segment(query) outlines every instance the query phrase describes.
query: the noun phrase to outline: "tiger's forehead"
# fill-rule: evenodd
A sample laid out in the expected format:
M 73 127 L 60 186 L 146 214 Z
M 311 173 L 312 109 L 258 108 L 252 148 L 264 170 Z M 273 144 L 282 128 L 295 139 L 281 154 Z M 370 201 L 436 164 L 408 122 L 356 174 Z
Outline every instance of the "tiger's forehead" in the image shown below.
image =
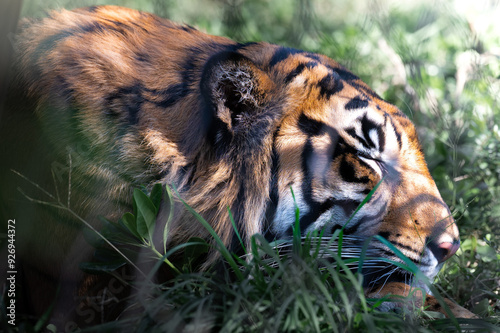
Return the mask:
M 285 107 L 283 120 L 281 126 L 282 130 L 289 125 L 294 128 L 301 115 L 337 130 L 349 128 L 355 123 L 361 124 L 368 121 L 376 125 L 385 124 L 392 127 L 390 135 L 397 143 L 403 154 L 407 148 L 418 155 L 420 148 L 415 128 L 411 121 L 395 106 L 385 101 L 357 76 L 327 56 L 265 43 L 255 43 L 243 47 L 241 51 L 250 58 L 261 64 L 263 69 L 272 77 L 279 87 L 279 95 L 288 95 L 288 103 Z
M 376 102 L 382 99 L 370 89 L 357 77 L 343 68 L 331 59 L 318 55 L 305 53 L 307 54 L 296 54 L 286 59 L 282 64 L 287 74 L 284 80 L 289 89 L 289 93 L 298 104 L 297 110 L 310 118 L 338 128 L 346 127 L 361 117 L 369 117 L 371 121 L 381 126 L 392 109 L 386 110 Z
M 324 56 L 306 53 L 299 53 L 290 55 L 275 67 L 281 67 L 281 72 L 287 73 L 283 78 L 287 91 L 294 104 L 289 110 L 282 124 L 282 130 L 290 125 L 286 133 L 301 137 L 317 137 L 320 133 L 330 138 L 334 132 L 333 141 L 337 141 L 340 136 L 344 142 L 357 150 L 375 158 L 384 160 L 395 167 L 399 164 L 398 160 L 408 153 L 418 159 L 420 155 L 417 136 L 413 125 L 409 120 L 399 109 L 383 100 L 356 76 L 348 71 L 332 60 Z

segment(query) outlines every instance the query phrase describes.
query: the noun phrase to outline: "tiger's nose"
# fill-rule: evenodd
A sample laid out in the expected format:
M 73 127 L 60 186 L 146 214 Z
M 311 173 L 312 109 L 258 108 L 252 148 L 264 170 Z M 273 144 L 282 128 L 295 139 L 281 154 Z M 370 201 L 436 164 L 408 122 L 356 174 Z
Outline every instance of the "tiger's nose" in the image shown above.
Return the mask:
M 444 241 L 438 242 L 432 241 L 427 245 L 432 252 L 439 263 L 441 263 L 447 260 L 456 253 L 460 246 L 460 241 L 456 239 L 451 241 Z
M 459 233 L 458 227 L 451 216 L 451 214 L 447 208 L 443 212 L 444 218 L 435 225 L 431 234 L 433 237 L 428 238 L 428 242 L 427 245 L 439 263 L 446 261 L 456 253 L 460 246 Z

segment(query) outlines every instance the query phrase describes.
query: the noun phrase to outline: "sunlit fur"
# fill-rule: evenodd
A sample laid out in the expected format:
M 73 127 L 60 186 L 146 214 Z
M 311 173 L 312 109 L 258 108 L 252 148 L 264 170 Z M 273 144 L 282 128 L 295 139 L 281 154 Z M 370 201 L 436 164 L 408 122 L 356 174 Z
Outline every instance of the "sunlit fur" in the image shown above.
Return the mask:
M 412 123 L 399 109 L 383 100 L 357 77 L 328 57 L 266 43 L 239 44 L 226 38 L 207 35 L 191 27 L 178 25 L 150 14 L 117 7 L 107 6 L 51 13 L 46 19 L 24 21 L 16 41 L 16 79 L 12 89 L 23 92 L 31 101 L 41 129 L 41 138 L 50 143 L 46 153 L 37 163 L 51 181 L 55 162 L 68 167 L 71 156 L 71 208 L 94 225 L 99 225 L 97 216 L 102 215 L 115 220 L 131 208 L 131 189 L 143 185 L 149 188 L 157 182 L 174 185 L 182 198 L 208 221 L 228 247 L 238 252 L 238 244 L 228 214 L 230 208 L 245 243 L 254 233 L 262 233 L 269 239 L 290 237 L 295 219 L 294 206 L 300 207 L 300 225 L 303 233 L 321 228 L 328 234 L 345 225 L 344 232 L 362 239 L 378 234 L 386 238 L 418 265 L 432 279 L 445 255 L 438 256 L 426 245 L 458 242 L 457 228 L 429 173 Z M 31 264 L 53 275 L 63 266 L 65 271 L 75 270 L 79 261 L 92 254 L 79 233 L 44 220 L 32 228 L 39 237 L 30 243 L 28 252 L 37 254 Z M 207 233 L 181 205 L 177 205 L 171 227 L 170 246 L 194 237 L 208 237 Z M 370 191 L 380 183 L 375 195 L 353 216 L 354 212 Z M 62 174 L 56 172 L 56 181 L 67 182 L 69 172 L 67 167 Z M 207 259 L 207 266 L 217 259 L 214 251 Z M 54 239 L 63 240 L 63 245 L 54 248 Z M 385 274 L 371 281 L 384 282 Z

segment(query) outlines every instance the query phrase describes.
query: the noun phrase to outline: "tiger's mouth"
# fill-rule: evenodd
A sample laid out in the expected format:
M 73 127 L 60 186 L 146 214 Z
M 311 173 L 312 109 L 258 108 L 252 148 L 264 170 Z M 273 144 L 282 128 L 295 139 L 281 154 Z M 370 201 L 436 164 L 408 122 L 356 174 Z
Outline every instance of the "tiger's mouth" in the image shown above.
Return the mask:
M 363 275 L 363 287 L 368 291 L 378 289 L 389 283 L 400 282 L 407 285 L 421 288 L 429 292 L 428 281 L 432 282 L 442 266 L 433 256 L 428 249 L 424 250 L 420 258 L 410 258 L 404 255 L 403 251 L 392 245 L 388 245 L 377 237 L 365 237 L 345 235 L 340 239 L 332 236 L 314 237 L 302 237 L 302 244 L 306 244 L 310 255 L 318 261 L 318 269 L 323 269 L 330 265 L 337 266 L 342 261 L 340 265 L 352 271 Z M 287 258 L 294 255 L 294 243 L 289 240 L 279 241 L 274 247 L 281 258 Z M 273 268 L 278 265 L 275 258 L 267 258 L 264 262 Z

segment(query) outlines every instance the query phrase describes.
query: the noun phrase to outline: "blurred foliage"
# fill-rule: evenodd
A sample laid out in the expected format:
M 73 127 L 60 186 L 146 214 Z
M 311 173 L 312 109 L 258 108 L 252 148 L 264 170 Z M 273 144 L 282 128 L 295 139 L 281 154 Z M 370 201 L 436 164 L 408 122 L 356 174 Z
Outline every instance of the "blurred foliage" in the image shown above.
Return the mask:
M 176 21 L 188 23 L 212 34 L 225 35 L 239 41 L 266 41 L 326 54 L 356 73 L 378 93 L 406 113 L 416 124 L 429 167 L 445 201 L 450 205 L 461 231 L 462 249 L 439 276 L 443 290 L 459 302 L 486 315 L 497 315 L 500 311 L 500 180 L 500 46 L 500 6 L 497 1 L 426 1 L 402 2 L 386 0 L 361 1 L 341 0 L 252 0 L 178 0 L 24 0 L 24 16 L 40 16 L 49 8 L 71 8 L 96 4 L 115 4 L 153 12 Z

